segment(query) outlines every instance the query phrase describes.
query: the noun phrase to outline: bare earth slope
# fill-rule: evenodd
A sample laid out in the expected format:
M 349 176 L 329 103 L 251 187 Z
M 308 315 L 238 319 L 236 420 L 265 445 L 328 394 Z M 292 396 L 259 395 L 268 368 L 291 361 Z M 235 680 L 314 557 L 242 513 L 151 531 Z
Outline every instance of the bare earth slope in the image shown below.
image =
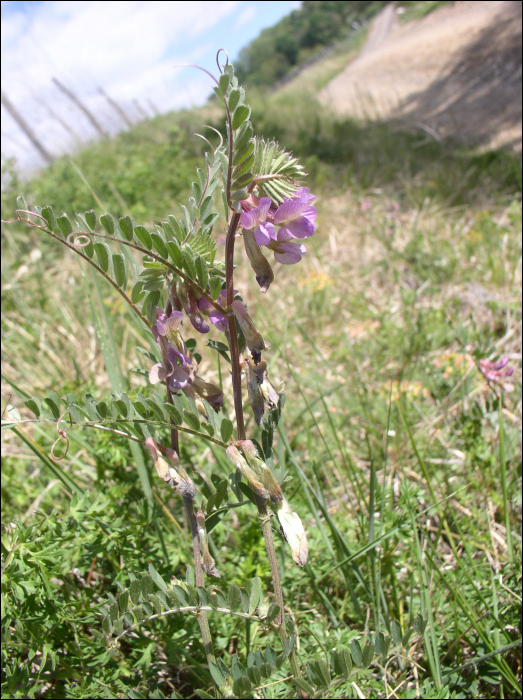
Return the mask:
M 381 117 L 398 119 L 433 133 L 437 137 L 451 135 L 470 143 L 491 147 L 508 146 L 521 151 L 522 96 L 521 79 L 522 58 L 521 2 L 507 1 L 467 1 L 443 7 L 422 19 L 403 25 L 398 23 L 393 5 L 387 6 L 374 22 L 366 44 L 358 57 L 320 92 L 320 100 L 341 114 L 349 114 L 360 117 Z

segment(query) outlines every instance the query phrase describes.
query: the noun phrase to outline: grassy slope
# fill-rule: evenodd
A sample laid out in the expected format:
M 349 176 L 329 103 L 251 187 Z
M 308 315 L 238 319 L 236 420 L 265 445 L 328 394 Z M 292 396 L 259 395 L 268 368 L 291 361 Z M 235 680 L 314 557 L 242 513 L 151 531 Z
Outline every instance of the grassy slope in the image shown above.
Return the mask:
M 520 516 L 521 320 L 518 289 L 521 282 L 521 209 L 519 164 L 507 154 L 471 154 L 452 144 L 435 144 L 427 135 L 396 133 L 385 124 L 335 123 L 311 99 L 291 85 L 279 94 L 253 98 L 254 124 L 305 158 L 318 194 L 318 230 L 301 265 L 275 268 L 276 280 L 264 307 L 246 260 L 240 259 L 236 282 L 271 344 L 270 370 L 273 383 L 285 382 L 287 398 L 283 421 L 288 441 L 277 440 L 277 459 L 294 477 L 287 495 L 308 526 L 310 562 L 303 572 L 292 565 L 282 545 L 286 598 L 300 625 L 301 660 L 384 629 L 394 617 L 405 629 L 420 611 L 431 620 L 424 642 L 416 642 L 384 672 L 376 665 L 352 678 L 367 698 L 399 686 L 397 697 L 410 697 L 426 684 L 441 684 L 447 671 L 518 638 L 519 606 L 517 596 L 521 542 Z M 61 463 L 90 493 L 85 502 L 73 503 L 25 444 L 8 434 L 3 443 L 3 520 L 38 527 L 30 533 L 7 528 L 16 545 L 26 536 L 30 550 L 60 542 L 60 556 L 29 564 L 55 580 L 50 594 L 39 583 L 37 595 L 55 606 L 46 612 L 46 639 L 30 620 L 33 613 L 27 591 L 10 592 L 13 637 L 9 648 L 13 667 L 28 668 L 27 647 L 39 654 L 48 640 L 63 680 L 46 690 L 49 697 L 68 682 L 67 697 L 116 693 L 123 683 L 144 689 L 159 686 L 168 694 L 171 680 L 184 697 L 201 684 L 202 649 L 187 646 L 196 623 L 173 616 L 152 637 L 142 636 L 125 646 L 97 677 L 112 689 L 104 691 L 90 676 L 90 665 L 105 649 L 90 630 L 100 624 L 87 613 L 130 572 L 146 571 L 150 561 L 167 579 L 173 572 L 181 577 L 191 559 L 178 503 L 172 502 L 176 524 L 159 510 L 156 525 L 148 519 L 129 446 L 103 434 L 71 432 L 70 458 Z M 20 392 L 71 391 L 108 397 L 111 391 L 85 290 L 93 284 L 76 263 L 33 234 L 9 228 L 3 284 L 4 373 L 21 407 Z M 164 217 L 191 177 L 178 158 L 196 153 L 185 135 L 165 138 L 180 120 L 176 114 L 73 158 L 104 204 L 117 214 L 128 208 L 138 220 Z M 268 568 L 253 511 L 241 508 L 211 534 L 224 581 L 241 584 L 256 573 L 268 584 Z M 27 199 L 70 211 L 98 206 L 77 174 L 64 161 L 25 187 Z M 110 289 L 103 289 L 103 301 L 124 369 L 147 365 L 133 346 L 149 344 Z M 211 623 L 219 652 L 230 666 L 230 654 L 266 646 L 264 629 L 216 616 Z M 460 697 L 499 696 L 500 667 L 493 658 L 450 677 Z M 500 414 L 495 394 L 475 368 L 479 357 L 508 355 L 516 371 Z M 219 456 L 188 440 L 183 449 L 203 474 L 228 472 Z M 516 652 L 510 651 L 501 668 L 509 697 L 519 670 Z M 28 431 L 47 452 L 56 436 L 52 429 Z M 346 562 L 349 557 L 395 527 L 379 546 Z M 219 376 L 214 356 L 203 367 L 211 381 Z M 55 682 L 56 673 L 48 662 L 39 682 Z M 348 683 L 336 689 L 335 697 L 350 697 L 356 689 Z M 507 503 L 513 536 L 510 544 L 505 530 Z M 92 566 L 91 586 L 82 585 L 73 569 L 85 579 Z M 56 530 L 46 515 L 52 510 L 62 524 Z M 283 684 L 264 691 L 284 697 Z M 499 440 L 501 417 L 504 430 L 504 461 Z M 155 482 L 154 491 L 164 500 L 170 496 Z M 132 384 L 147 393 L 149 389 L 130 374 Z M 252 420 L 247 433 L 257 435 Z M 199 115 L 186 116 L 192 126 Z

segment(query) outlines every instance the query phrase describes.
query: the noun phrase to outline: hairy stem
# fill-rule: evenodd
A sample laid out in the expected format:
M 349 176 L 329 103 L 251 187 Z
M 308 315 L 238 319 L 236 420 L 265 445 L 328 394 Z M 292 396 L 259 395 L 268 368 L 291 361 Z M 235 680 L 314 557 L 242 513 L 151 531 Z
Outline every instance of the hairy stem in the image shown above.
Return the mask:
M 232 315 L 228 315 L 228 336 L 232 370 L 232 380 L 235 412 L 236 418 L 238 440 L 245 440 L 245 430 L 242 401 L 241 370 L 239 360 L 239 349 L 235 317 Z M 229 308 L 234 300 L 234 256 L 235 234 L 240 221 L 240 213 L 234 213 L 231 218 L 229 225 L 226 242 L 225 260 L 226 270 L 226 290 L 227 294 L 226 303 Z
M 276 620 L 279 625 L 280 637 L 284 645 L 287 634 L 285 621 L 283 593 L 268 509 L 266 503 L 258 503 L 258 511 L 270 566 L 276 603 L 281 609 Z M 245 440 L 245 430 L 243 412 L 241 378 L 241 370 L 239 360 L 239 349 L 235 318 L 231 314 L 228 318 L 228 327 L 229 345 L 232 369 L 232 379 L 238 440 Z M 227 306 L 230 307 L 234 299 L 234 247 L 236 231 L 240 221 L 240 213 L 234 213 L 231 218 L 227 234 L 225 255 L 226 275 Z M 294 650 L 292 651 L 289 658 L 294 677 L 302 677 Z M 297 687 L 298 697 L 305 698 L 309 696 Z
M 270 513 L 266 503 L 258 503 L 258 512 L 267 552 L 273 582 L 275 597 L 275 602 L 279 606 L 280 610 L 274 622 L 279 628 L 279 632 L 282 643 L 285 647 L 285 640 L 288 636 L 285 619 L 283 593 L 281 582 L 274 541 L 272 534 L 270 519 Z M 289 656 L 289 660 L 294 677 L 299 679 L 302 675 L 298 663 L 294 648 Z M 297 686 L 298 697 L 303 698 L 309 698 L 308 694 L 303 691 Z
M 183 498 L 190 526 L 193 547 L 196 587 L 204 587 L 204 576 L 201 559 L 196 516 L 194 509 L 193 500 L 190 495 L 184 493 Z M 196 615 L 198 622 L 208 664 L 212 663 L 216 664 L 216 659 L 214 653 L 211 634 L 206 611 L 199 609 Z M 217 686 L 215 690 L 219 693 Z

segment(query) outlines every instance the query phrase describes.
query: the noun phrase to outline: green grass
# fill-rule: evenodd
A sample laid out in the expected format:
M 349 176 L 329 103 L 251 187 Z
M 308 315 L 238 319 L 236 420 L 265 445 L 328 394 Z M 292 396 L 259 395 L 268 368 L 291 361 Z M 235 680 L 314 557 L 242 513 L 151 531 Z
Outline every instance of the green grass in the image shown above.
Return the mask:
M 402 132 L 387 124 L 333 120 L 309 98 L 300 98 L 290 90 L 252 100 L 254 126 L 303 157 L 318 195 L 318 229 L 300 266 L 275 266 L 276 281 L 263 300 L 239 245 L 236 283 L 270 346 L 270 376 L 276 387 L 284 381 L 287 398 L 274 450 L 278 465 L 292 477 L 285 494 L 307 528 L 310 558 L 303 571 L 294 566 L 274 524 L 285 597 L 299 627 L 299 659 L 302 664 L 358 639 L 362 646 L 378 632 L 405 632 L 420 612 L 428 627 L 403 648 L 398 644 L 386 669 L 379 659 L 335 687 L 330 697 L 404 697 L 518 697 L 521 679 L 521 627 L 521 304 L 521 164 L 509 152 L 477 153 L 451 143 L 438 144 L 424 134 Z M 91 428 L 69 430 L 69 453 L 57 468 L 46 458 L 57 436 L 54 424 L 25 424 L 2 435 L 4 697 L 113 697 L 133 691 L 147 697 L 169 696 L 174 688 L 182 698 L 212 686 L 194 617 L 172 615 L 143 628 L 109 657 L 101 635 L 100 606 L 151 564 L 165 579 L 184 578 L 193 556 L 180 502 L 152 474 L 150 462 L 137 444 Z M 78 260 L 41 234 L 16 226 L 3 229 L 2 277 L 3 392 L 26 419 L 23 399 L 55 390 L 58 395 L 91 393 L 104 401 L 123 386 L 148 395 L 152 388 L 130 368 L 148 369 L 148 361 L 134 347 L 150 348 L 150 341 L 109 285 L 95 281 Z M 99 208 L 95 196 L 117 216 L 130 211 L 139 223 L 165 217 L 188 188 L 198 147 L 190 136 L 199 114 L 165 117 L 72 157 L 78 171 L 65 159 L 22 186 L 29 203 L 52 204 L 57 212 Z M 270 573 L 254 508 L 248 505 L 233 509 L 211 533 L 211 551 L 223 576 L 219 586 L 242 585 L 257 574 L 270 593 Z M 218 655 L 226 664 L 279 641 L 258 623 L 212 613 L 209 620 Z M 211 472 L 225 478 L 230 470 L 220 450 L 183 435 L 182 454 L 205 496 L 212 490 Z M 515 369 L 508 392 L 490 387 L 476 368 L 480 358 L 506 355 Z M 198 338 L 206 379 L 228 386 L 228 373 Z M 293 697 L 292 685 L 286 681 L 263 689 L 264 697 Z M 3 193 L 4 218 L 12 216 L 19 182 Z M 249 417 L 247 435 L 259 438 L 259 430 Z M 289 676 L 284 666 L 266 685 Z

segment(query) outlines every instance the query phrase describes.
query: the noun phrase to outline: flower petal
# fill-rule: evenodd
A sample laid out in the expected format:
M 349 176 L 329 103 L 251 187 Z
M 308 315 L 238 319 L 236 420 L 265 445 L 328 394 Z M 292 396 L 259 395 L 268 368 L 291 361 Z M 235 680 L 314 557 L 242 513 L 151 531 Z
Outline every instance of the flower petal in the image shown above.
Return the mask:
M 255 240 L 258 245 L 268 245 L 269 242 L 276 239 L 276 232 L 273 224 L 266 222 L 262 222 L 254 231 Z
M 298 238 L 308 238 L 314 234 L 316 227 L 314 223 L 304 216 L 300 216 L 298 219 L 288 222 L 281 228 L 280 228 L 278 233 L 283 229 L 288 236 Z M 278 235 L 278 240 L 280 239 Z
M 279 224 L 293 220 L 300 216 L 309 206 L 314 196 L 309 194 L 303 193 L 298 198 L 290 199 L 285 199 L 283 203 L 276 211 L 274 217 L 274 223 Z

